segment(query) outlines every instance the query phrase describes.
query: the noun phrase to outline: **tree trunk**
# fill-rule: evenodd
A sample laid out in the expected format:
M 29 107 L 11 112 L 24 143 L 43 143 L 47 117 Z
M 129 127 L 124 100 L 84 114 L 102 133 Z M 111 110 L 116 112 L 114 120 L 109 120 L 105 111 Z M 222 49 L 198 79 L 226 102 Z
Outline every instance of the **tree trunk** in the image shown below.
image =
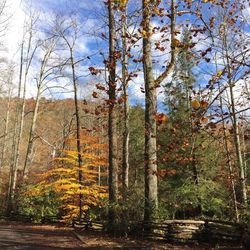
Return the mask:
M 28 171 L 28 169 L 32 160 L 31 157 L 33 148 L 34 140 L 34 134 L 36 126 L 36 124 L 38 116 L 38 112 L 42 93 L 43 83 L 46 77 L 45 74 L 48 74 L 48 69 L 46 73 L 46 67 L 51 54 L 52 53 L 53 45 L 51 44 L 47 49 L 43 58 L 40 69 L 38 82 L 37 83 L 37 93 L 35 103 L 35 108 L 33 112 L 32 122 L 30 127 L 28 143 L 23 170 L 22 176 L 24 181 L 27 177 Z
M 23 168 L 23 179 L 25 179 L 27 178 L 28 170 L 30 169 L 28 169 L 32 160 L 31 158 L 32 154 L 33 146 L 35 137 L 34 134 L 36 126 L 36 122 L 37 122 L 39 106 L 40 106 L 41 92 L 42 82 L 40 82 L 38 85 L 38 89 L 36 98 L 35 103 L 35 108 L 33 112 L 32 122 L 31 125 L 30 129 L 29 134 L 28 144 L 26 153 L 25 160 Z M 39 80 L 41 81 L 41 79 Z
M 13 191 L 14 171 L 14 164 L 16 156 L 15 154 L 16 148 L 16 141 L 18 129 L 18 125 L 20 113 L 20 105 L 21 89 L 22 83 L 23 67 L 23 63 L 24 45 L 24 41 L 23 39 L 21 46 L 20 65 L 19 75 L 18 88 L 17 100 L 15 113 L 14 124 L 14 131 L 12 141 L 12 152 L 10 169 L 9 176 L 8 188 L 7 199 L 7 204 L 6 211 L 7 215 L 10 215 L 11 212 L 13 207 Z
M 6 138 L 8 134 L 9 128 L 10 109 L 11 97 L 12 92 L 11 87 L 12 86 L 9 86 L 8 101 L 7 106 L 7 110 L 5 119 L 4 130 L 3 143 L 1 155 L 0 164 L 0 172 L 3 169 L 5 162 L 6 144 Z
M 223 132 L 223 138 L 224 146 L 226 154 L 227 160 L 228 170 L 230 179 L 231 189 L 232 189 L 233 203 L 235 215 L 236 222 L 239 222 L 239 215 L 237 203 L 237 198 L 235 184 L 233 173 L 233 168 L 232 159 L 229 148 L 227 135 L 226 134 L 226 126 L 225 121 L 223 118 L 224 111 L 223 110 L 223 100 L 221 94 L 219 98 L 220 105 L 220 109 L 222 118 Z M 217 54 L 215 54 L 215 61 L 216 71 L 218 71 L 217 60 Z M 221 91 L 221 87 L 219 84 L 219 91 Z
M 127 57 L 127 40 L 126 36 L 127 24 L 127 16 L 126 9 L 125 9 L 122 15 L 122 46 L 123 50 L 122 71 L 122 79 L 123 91 L 124 101 L 123 106 L 124 114 L 123 121 L 124 125 L 123 140 L 122 171 L 122 175 L 123 195 L 125 199 L 128 188 L 129 184 L 129 112 L 128 91 L 128 78 L 127 80 L 128 75 L 127 62 L 128 64 Z
M 240 139 L 239 130 L 237 122 L 236 112 L 235 107 L 234 92 L 233 87 L 234 89 L 234 82 L 232 76 L 232 72 L 231 63 L 229 55 L 228 48 L 227 36 L 225 34 L 224 39 L 224 45 L 226 60 L 226 65 L 228 73 L 228 81 L 230 97 L 232 116 L 233 126 L 234 144 L 236 152 L 237 164 L 239 169 L 241 185 L 242 199 L 244 205 L 247 205 L 247 195 L 246 180 L 244 166 L 242 156 Z
M 158 204 L 158 191 L 157 168 L 157 156 L 156 133 L 157 128 L 155 116 L 157 111 L 156 102 L 156 88 L 153 74 L 152 63 L 152 47 L 151 22 L 151 16 L 150 1 L 146 0 L 143 0 L 143 42 L 143 59 L 144 57 L 143 66 L 144 71 L 145 93 L 145 105 L 146 103 L 145 112 L 145 166 L 145 197 L 144 216 L 144 220 L 149 222 L 154 220 L 157 216 Z
M 32 61 L 37 47 L 35 47 L 31 55 L 30 54 L 31 47 L 32 41 L 32 26 L 29 35 L 29 37 L 26 60 L 25 58 L 26 64 L 24 77 L 23 86 L 23 91 L 22 95 L 20 119 L 19 123 L 17 140 L 14 154 L 13 173 L 13 181 L 12 186 L 13 191 L 14 193 L 16 188 L 17 182 L 17 169 L 19 164 L 20 154 L 21 139 L 22 139 L 24 123 L 25 109 L 25 104 L 27 85 L 27 80 L 30 67 Z
M 116 34 L 115 27 L 114 6 L 114 2 L 111 0 L 109 0 L 108 4 L 109 22 L 109 63 L 108 67 L 109 71 L 109 83 L 108 81 L 109 89 L 108 93 L 109 95 L 109 110 L 108 125 L 109 147 L 109 201 L 110 205 L 109 210 L 109 218 L 110 230 L 114 226 L 117 220 L 116 211 L 114 207 L 118 200 L 118 175 L 117 152 L 117 130 L 115 110 L 116 96 L 116 69 L 115 46 Z
M 79 167 L 78 176 L 78 180 L 80 185 L 79 204 L 79 217 L 80 219 L 83 218 L 83 195 L 81 191 L 83 186 L 83 173 L 81 167 L 82 169 L 82 161 L 83 163 L 81 152 L 81 137 L 80 133 L 81 127 L 80 116 L 79 112 L 78 95 L 78 87 L 75 72 L 75 65 L 73 55 L 73 50 L 70 46 L 70 58 L 72 73 L 72 77 L 74 89 L 74 100 L 75 106 L 76 126 L 76 132 L 77 142 L 78 162 L 78 169 Z
M 228 144 L 228 139 L 226 133 L 226 131 L 225 120 L 222 121 L 223 127 L 223 138 L 225 150 L 227 158 L 227 162 L 229 174 L 231 184 L 233 199 L 234 208 L 235 214 L 235 218 L 238 223 L 239 221 L 239 214 L 237 204 L 237 199 L 235 185 L 233 174 L 233 172 L 232 161 L 230 152 Z M 223 117 L 223 107 L 222 98 L 220 95 L 220 103 L 221 113 Z

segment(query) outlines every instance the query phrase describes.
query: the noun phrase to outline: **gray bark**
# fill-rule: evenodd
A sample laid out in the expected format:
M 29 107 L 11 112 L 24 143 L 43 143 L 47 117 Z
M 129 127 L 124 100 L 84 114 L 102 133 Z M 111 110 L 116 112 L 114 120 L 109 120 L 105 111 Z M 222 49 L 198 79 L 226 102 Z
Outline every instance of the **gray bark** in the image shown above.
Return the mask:
M 151 21 L 151 11 L 149 1 L 143 0 L 143 28 L 144 32 L 143 41 L 143 55 L 144 59 L 143 66 L 144 71 L 145 93 L 145 100 L 146 104 L 145 113 L 145 196 L 144 219 L 146 221 L 153 221 L 157 217 L 158 203 L 158 192 L 157 169 L 157 154 L 156 135 L 156 131 L 157 127 L 155 117 L 157 111 L 156 102 L 156 91 L 155 82 L 153 74 L 152 61 L 152 41 L 150 25 Z
M 34 108 L 32 120 L 30 129 L 29 134 L 28 144 L 24 163 L 23 167 L 23 171 L 22 176 L 23 174 L 23 179 L 26 179 L 31 161 L 32 161 L 32 154 L 35 136 L 35 132 L 38 115 L 39 108 L 42 95 L 42 93 L 43 83 L 46 77 L 45 73 L 49 71 L 46 68 L 51 55 L 53 47 L 53 44 L 49 44 L 49 48 L 46 48 L 46 51 L 43 57 L 40 68 L 39 77 L 37 83 L 37 93 L 35 101 L 35 108 Z
M 165 70 L 155 80 L 153 75 L 152 56 L 152 38 L 151 21 L 152 9 L 154 5 L 158 5 L 159 1 L 142 0 L 143 12 L 143 18 L 142 23 L 143 31 L 143 61 L 145 92 L 145 105 L 146 103 L 145 112 L 145 153 L 144 157 L 145 163 L 145 194 L 144 217 L 144 221 L 153 221 L 157 218 L 158 206 L 158 191 L 157 168 L 157 151 L 156 136 L 157 126 L 155 117 L 157 113 L 157 108 L 156 89 L 169 75 L 173 71 L 177 53 L 177 49 L 175 43 L 175 21 L 176 17 L 175 10 L 175 0 L 171 0 L 171 56 L 170 61 Z

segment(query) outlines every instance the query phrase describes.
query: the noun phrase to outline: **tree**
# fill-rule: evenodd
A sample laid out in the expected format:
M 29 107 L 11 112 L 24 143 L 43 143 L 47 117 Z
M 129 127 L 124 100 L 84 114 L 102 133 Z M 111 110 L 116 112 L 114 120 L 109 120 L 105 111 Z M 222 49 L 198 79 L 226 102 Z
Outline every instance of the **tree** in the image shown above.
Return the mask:
M 32 120 L 29 132 L 28 144 L 23 167 L 23 178 L 26 179 L 27 177 L 29 167 L 32 159 L 31 159 L 34 141 L 35 139 L 35 132 L 38 115 L 39 108 L 42 95 L 48 88 L 48 83 L 55 79 L 55 78 L 50 76 L 54 74 L 57 79 L 59 75 L 56 75 L 57 70 L 59 73 L 61 70 L 59 66 L 61 65 L 50 65 L 51 61 L 51 56 L 53 52 L 56 47 L 57 40 L 53 37 L 51 38 L 43 41 L 41 45 L 41 48 L 42 56 L 40 60 L 40 69 L 38 75 L 36 79 L 37 91 L 35 101 L 35 105 L 33 113 Z
M 67 46 L 69 51 L 69 63 L 71 67 L 72 78 L 74 93 L 75 114 L 76 122 L 76 140 L 78 155 L 78 176 L 80 188 L 81 190 L 83 183 L 83 177 L 84 179 L 82 168 L 83 161 L 81 153 L 81 140 L 80 136 L 81 124 L 79 111 L 78 90 L 78 85 L 75 67 L 76 65 L 75 58 L 75 47 L 77 39 L 77 23 L 72 20 L 69 26 L 65 27 L 59 27 L 65 25 L 63 21 L 60 26 L 56 28 L 58 33 L 60 37 L 63 39 Z M 83 218 L 83 205 L 84 199 L 83 194 L 81 191 L 79 194 L 79 218 Z M 70 41 L 66 35 L 67 31 L 71 33 L 73 37 L 73 42 L 70 42 Z
M 11 213 L 15 191 L 17 183 L 17 172 L 19 164 L 20 154 L 21 139 L 22 139 L 24 123 L 25 110 L 26 98 L 27 84 L 30 67 L 36 51 L 38 44 L 35 44 L 34 47 L 32 45 L 34 37 L 34 26 L 37 20 L 33 15 L 27 23 L 25 29 L 27 28 L 27 31 L 24 31 L 23 38 L 21 45 L 20 56 L 20 69 L 19 73 L 18 94 L 18 99 L 16 105 L 16 111 L 14 123 L 14 131 L 12 141 L 13 139 L 12 146 L 12 152 L 13 150 L 12 156 L 9 177 L 9 188 L 7 200 L 8 200 L 8 204 L 7 213 Z M 28 33 L 27 46 L 26 51 L 25 49 L 26 43 L 25 38 Z M 23 91 L 22 98 L 21 95 L 21 90 Z
M 126 197 L 126 193 L 128 189 L 129 183 L 129 137 L 130 139 L 129 130 L 129 110 L 128 89 L 128 64 L 127 31 L 127 1 L 125 1 L 121 7 L 123 10 L 121 19 L 122 25 L 122 76 L 123 98 L 124 98 L 123 105 L 124 117 L 123 124 L 124 122 L 123 141 L 122 166 L 122 177 L 123 193 L 124 197 Z
M 113 229 L 117 219 L 114 205 L 118 202 L 118 173 L 117 150 L 117 136 L 116 113 L 116 79 L 116 44 L 115 46 L 116 40 L 115 18 L 114 15 L 114 1 L 110 0 L 108 2 L 109 27 L 109 52 L 108 69 L 109 73 L 108 86 L 108 94 L 109 98 L 108 102 L 109 108 L 108 127 L 109 149 L 109 200 L 110 204 L 109 213 L 109 217 L 110 229 Z
M 81 131 L 80 139 L 81 149 L 80 155 L 81 153 L 82 160 L 80 168 L 85 179 L 79 180 L 79 152 L 74 138 L 68 138 L 67 143 L 69 150 L 63 150 L 61 157 L 55 158 L 52 166 L 47 171 L 36 176 L 36 182 L 22 190 L 21 195 L 24 200 L 29 200 L 38 204 L 37 209 L 39 211 L 40 218 L 40 221 L 42 216 L 46 215 L 50 212 L 49 207 L 53 208 L 55 205 L 54 212 L 58 211 L 56 215 L 61 214 L 63 222 L 70 222 L 74 219 L 79 218 L 79 214 L 86 215 L 93 208 L 104 205 L 107 198 L 107 187 L 98 184 L 98 167 L 100 166 L 105 167 L 107 163 L 106 144 L 99 144 L 99 138 L 91 136 L 85 131 Z M 19 205 L 27 214 L 25 202 L 20 200 Z M 85 195 L 81 208 L 79 205 L 79 194 Z M 106 175 L 106 172 L 101 172 L 102 175 Z M 39 199 L 43 201 L 42 203 L 38 203 Z M 52 205 L 45 207 L 47 203 Z M 39 177 L 39 181 L 37 181 L 37 177 Z M 39 217 L 35 214 L 32 215 Z
M 143 18 L 142 19 L 143 48 L 143 67 L 144 73 L 145 95 L 145 101 L 146 105 L 145 110 L 145 177 L 145 202 L 144 221 L 153 221 L 156 216 L 157 218 L 158 202 L 158 195 L 157 172 L 157 155 L 156 132 L 156 119 L 157 110 L 156 89 L 166 78 L 172 72 L 175 63 L 175 59 L 177 52 L 175 36 L 175 1 L 171 0 L 171 58 L 169 63 L 166 67 L 166 70 L 155 79 L 153 74 L 152 53 L 152 37 L 153 31 L 152 29 L 151 18 L 153 14 L 153 10 L 157 8 L 161 1 L 153 1 L 143 0 L 142 3 L 143 8 L 142 11 Z

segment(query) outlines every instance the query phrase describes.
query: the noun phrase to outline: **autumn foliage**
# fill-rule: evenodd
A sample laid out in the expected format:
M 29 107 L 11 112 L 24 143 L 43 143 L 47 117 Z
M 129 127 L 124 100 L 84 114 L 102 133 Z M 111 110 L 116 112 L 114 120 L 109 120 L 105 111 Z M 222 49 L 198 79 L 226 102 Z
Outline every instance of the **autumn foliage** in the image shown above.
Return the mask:
M 84 212 L 89 211 L 91 208 L 101 206 L 107 197 L 107 187 L 100 183 L 101 178 L 106 175 L 106 168 L 107 162 L 106 157 L 105 144 L 99 143 L 97 137 L 93 137 L 84 133 L 81 138 L 82 151 L 81 154 L 83 160 L 81 168 L 84 180 L 80 184 L 78 177 L 79 172 L 78 161 L 78 152 L 74 149 L 75 142 L 75 138 L 70 138 L 67 143 L 68 150 L 61 150 L 61 156 L 54 159 L 52 166 L 49 170 L 42 174 L 40 174 L 40 182 L 25 194 L 31 196 L 44 195 L 48 190 L 52 190 L 55 193 L 60 205 L 60 209 L 63 215 L 62 220 L 66 222 L 70 221 L 74 218 L 79 216 L 79 193 L 83 194 L 84 198 L 84 204 L 82 208 Z

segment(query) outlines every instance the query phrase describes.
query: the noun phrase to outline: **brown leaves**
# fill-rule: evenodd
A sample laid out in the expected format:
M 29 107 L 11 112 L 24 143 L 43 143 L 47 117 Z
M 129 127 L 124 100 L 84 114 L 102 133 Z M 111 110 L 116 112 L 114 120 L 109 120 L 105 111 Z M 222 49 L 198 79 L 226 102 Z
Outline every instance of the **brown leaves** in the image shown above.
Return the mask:
M 208 102 L 207 102 L 203 100 L 200 102 L 200 106 L 203 108 L 207 108 L 208 106 Z
M 101 73 L 101 70 L 99 69 L 97 69 L 91 66 L 90 68 L 89 66 L 89 70 L 92 75 L 97 75 Z
M 94 91 L 92 94 L 93 99 L 94 98 L 98 98 L 98 93 Z
M 99 83 L 97 85 L 96 83 L 96 88 L 99 90 L 105 91 L 107 89 Z

